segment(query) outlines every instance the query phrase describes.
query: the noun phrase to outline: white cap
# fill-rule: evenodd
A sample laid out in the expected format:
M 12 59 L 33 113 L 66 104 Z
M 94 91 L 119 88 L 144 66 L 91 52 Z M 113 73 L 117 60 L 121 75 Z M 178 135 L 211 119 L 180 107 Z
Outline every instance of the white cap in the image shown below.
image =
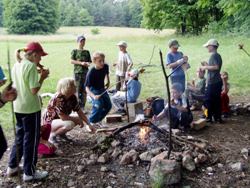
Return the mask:
M 128 76 L 133 78 L 138 77 L 139 73 L 140 72 L 136 69 L 131 70 L 128 74 Z
M 117 46 L 122 46 L 127 47 L 127 43 L 124 41 L 119 41 L 121 42 L 117 43 Z
M 217 46 L 218 48 L 219 44 L 218 41 L 215 39 L 211 39 L 209 40 L 208 40 L 206 44 L 203 45 L 203 47 L 213 46 Z

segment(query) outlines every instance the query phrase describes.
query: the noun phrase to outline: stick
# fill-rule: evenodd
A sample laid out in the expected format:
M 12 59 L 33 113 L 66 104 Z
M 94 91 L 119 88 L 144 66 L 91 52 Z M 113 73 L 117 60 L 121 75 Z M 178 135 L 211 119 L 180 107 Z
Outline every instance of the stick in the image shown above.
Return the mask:
M 127 114 L 128 121 L 127 119 L 128 123 L 130 122 L 129 110 L 128 107 L 128 99 L 127 95 L 128 93 L 128 89 L 127 84 L 128 84 L 125 80 L 125 88 L 126 86 L 125 91 L 125 102 Z
M 172 128 L 171 130 L 172 125 L 171 110 L 171 103 L 170 99 L 171 100 L 169 84 L 169 77 L 167 76 L 164 64 L 163 59 L 162 51 L 161 50 L 159 51 L 161 63 L 162 69 L 165 79 L 167 92 L 168 100 L 168 115 L 169 119 L 168 117 L 169 125 L 169 147 L 167 159 L 168 158 L 169 160 L 171 152 L 172 148 Z
M 240 44 L 238 45 L 240 50 L 243 50 L 250 58 L 250 54 L 244 49 L 244 44 Z

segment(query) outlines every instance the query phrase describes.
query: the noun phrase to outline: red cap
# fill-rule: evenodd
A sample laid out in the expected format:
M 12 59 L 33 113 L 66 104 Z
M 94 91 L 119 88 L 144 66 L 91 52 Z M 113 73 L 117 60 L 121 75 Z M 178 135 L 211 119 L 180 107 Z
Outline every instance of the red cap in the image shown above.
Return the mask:
M 31 42 L 29 43 L 28 43 L 25 49 L 25 51 L 35 51 L 39 53 L 40 53 L 41 56 L 45 56 L 49 54 L 45 52 L 44 51 L 41 45 L 39 44 L 41 43 L 35 42 Z

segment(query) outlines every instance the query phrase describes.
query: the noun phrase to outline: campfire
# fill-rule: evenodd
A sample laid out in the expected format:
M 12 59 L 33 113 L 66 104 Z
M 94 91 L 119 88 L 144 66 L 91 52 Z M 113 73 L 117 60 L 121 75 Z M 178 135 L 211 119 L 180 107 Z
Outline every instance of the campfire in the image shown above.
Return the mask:
M 140 127 L 140 129 L 138 135 L 141 142 L 141 143 L 146 144 L 147 142 L 148 141 L 150 128 L 148 127 Z

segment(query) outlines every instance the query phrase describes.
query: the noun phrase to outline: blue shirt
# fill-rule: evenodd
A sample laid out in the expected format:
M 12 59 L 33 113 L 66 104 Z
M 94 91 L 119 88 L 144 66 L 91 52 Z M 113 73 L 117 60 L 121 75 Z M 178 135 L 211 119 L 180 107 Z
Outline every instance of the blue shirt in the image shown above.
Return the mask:
M 136 102 L 140 94 L 141 88 L 141 83 L 137 80 L 130 80 L 129 82 L 128 80 L 127 91 L 127 99 L 129 103 L 133 103 Z
M 167 65 L 174 63 L 180 59 L 183 58 L 183 53 L 181 52 L 177 52 L 179 51 L 175 52 L 177 53 L 169 52 L 166 57 L 166 61 Z M 185 77 L 185 74 L 182 68 L 180 67 L 171 75 L 174 76 L 181 76 Z M 174 68 L 173 68 L 172 71 L 176 69 Z

